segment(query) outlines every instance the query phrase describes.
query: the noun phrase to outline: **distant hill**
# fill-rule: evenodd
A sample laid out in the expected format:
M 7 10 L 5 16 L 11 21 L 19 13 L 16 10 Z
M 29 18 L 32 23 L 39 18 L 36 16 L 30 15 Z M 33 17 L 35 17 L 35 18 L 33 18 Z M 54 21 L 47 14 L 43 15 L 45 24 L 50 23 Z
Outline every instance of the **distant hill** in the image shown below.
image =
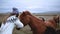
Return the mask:
M 50 12 L 38 13 L 31 13 L 34 15 L 60 15 L 60 12 L 56 12 L 54 11 L 55 12 Z M 11 13 L 12 12 L 9 12 L 5 13 L 0 13 L 0 15 L 7 15 Z M 21 12 L 20 13 L 21 15 Z

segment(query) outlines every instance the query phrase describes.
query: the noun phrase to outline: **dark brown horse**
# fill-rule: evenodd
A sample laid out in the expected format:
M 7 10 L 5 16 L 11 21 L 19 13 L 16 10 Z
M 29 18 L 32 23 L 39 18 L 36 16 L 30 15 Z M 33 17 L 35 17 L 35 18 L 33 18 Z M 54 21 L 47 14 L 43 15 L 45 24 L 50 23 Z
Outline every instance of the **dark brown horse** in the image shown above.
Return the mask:
M 53 28 L 47 27 L 43 21 L 39 19 L 32 15 L 29 11 L 27 11 L 23 12 L 20 16 L 20 19 L 23 24 L 25 25 L 29 24 L 29 25 L 31 28 L 33 32 L 33 34 L 55 34 L 55 30 Z

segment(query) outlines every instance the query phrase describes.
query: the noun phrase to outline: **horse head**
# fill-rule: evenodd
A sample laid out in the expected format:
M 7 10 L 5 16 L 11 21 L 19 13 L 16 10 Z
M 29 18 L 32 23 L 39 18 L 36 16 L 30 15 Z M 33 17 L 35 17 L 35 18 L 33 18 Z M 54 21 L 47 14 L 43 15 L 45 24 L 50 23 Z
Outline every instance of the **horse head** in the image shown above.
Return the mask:
M 29 11 L 23 11 L 23 12 L 19 17 L 21 22 L 25 25 L 27 25 L 29 23 L 30 19 L 29 17 L 30 13 Z

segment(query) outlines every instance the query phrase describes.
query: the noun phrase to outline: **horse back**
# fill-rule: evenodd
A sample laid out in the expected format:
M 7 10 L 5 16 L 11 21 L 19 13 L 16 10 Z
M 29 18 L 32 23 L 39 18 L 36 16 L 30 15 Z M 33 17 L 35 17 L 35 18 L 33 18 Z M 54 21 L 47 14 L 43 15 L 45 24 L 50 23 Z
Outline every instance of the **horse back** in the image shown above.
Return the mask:
M 47 26 L 55 28 L 54 29 L 58 26 L 57 25 L 54 20 L 48 20 L 44 22 L 46 25 Z

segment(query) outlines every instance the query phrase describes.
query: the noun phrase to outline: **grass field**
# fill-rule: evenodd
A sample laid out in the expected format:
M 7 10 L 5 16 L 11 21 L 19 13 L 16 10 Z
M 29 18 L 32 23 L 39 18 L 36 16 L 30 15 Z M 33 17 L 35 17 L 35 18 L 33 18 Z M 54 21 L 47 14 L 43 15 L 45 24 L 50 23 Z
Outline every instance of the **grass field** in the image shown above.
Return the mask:
M 32 34 L 31 27 L 30 29 L 29 25 L 26 25 L 25 27 L 19 30 L 15 30 L 17 29 L 15 28 L 14 27 L 13 34 Z M 36 16 L 37 18 L 41 17 L 45 18 L 45 20 L 51 19 L 53 16 Z M 2 23 L 6 16 L 7 15 L 2 15 L 1 13 L 0 18 L 0 23 Z

